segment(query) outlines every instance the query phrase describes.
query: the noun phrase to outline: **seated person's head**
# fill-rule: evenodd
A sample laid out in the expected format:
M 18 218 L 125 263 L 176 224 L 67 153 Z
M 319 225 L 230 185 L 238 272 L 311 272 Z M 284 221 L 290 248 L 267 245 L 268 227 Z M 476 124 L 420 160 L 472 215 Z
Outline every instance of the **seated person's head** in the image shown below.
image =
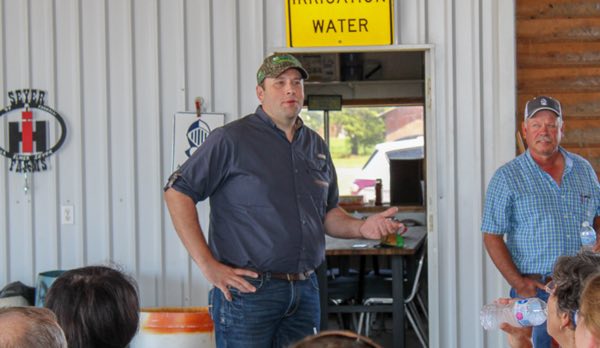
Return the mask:
M 70 348 L 119 347 L 126 347 L 137 331 L 139 316 L 139 302 L 135 281 L 121 272 L 114 269 L 102 266 L 89 266 L 65 272 L 55 280 L 48 292 L 45 302 L 45 306 L 53 311 L 65 333 Z
M 67 342 L 64 334 L 56 319 L 55 315 L 49 310 L 45 308 L 29 307 L 9 307 L 5 308 L 0 308 L 0 347 L 7 348 L 67 348 Z
M 548 301 L 548 308 L 547 329 L 549 334 L 562 346 L 568 346 L 574 344 L 575 314 L 579 308 L 580 302 L 580 297 L 586 280 L 589 276 L 600 272 L 600 255 L 592 252 L 583 252 L 573 256 L 562 256 L 558 258 L 555 264 L 553 272 L 552 280 L 547 287 L 550 294 Z
M 313 336 L 309 336 L 293 345 L 292 348 L 382 348 L 380 346 L 368 338 L 349 331 L 331 330 L 333 331 L 325 331 Z
M 576 340 L 576 346 L 584 348 L 600 347 L 600 274 L 595 274 L 586 280 L 586 285 L 582 293 L 580 300 L 580 308 L 577 317 Z

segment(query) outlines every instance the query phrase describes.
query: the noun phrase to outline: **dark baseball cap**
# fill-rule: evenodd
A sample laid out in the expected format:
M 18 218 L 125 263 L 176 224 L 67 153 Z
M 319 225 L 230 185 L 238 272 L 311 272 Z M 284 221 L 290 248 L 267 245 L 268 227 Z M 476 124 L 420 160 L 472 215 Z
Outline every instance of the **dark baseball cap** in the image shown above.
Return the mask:
M 539 111 L 544 110 L 548 110 L 552 111 L 556 114 L 558 118 L 562 118 L 562 110 L 561 105 L 559 101 L 551 97 L 543 96 L 538 96 L 528 101 L 525 107 L 525 111 L 524 115 L 526 120 L 532 116 Z
M 274 78 L 278 76 L 285 71 L 291 68 L 297 69 L 301 74 L 303 79 L 308 79 L 308 74 L 298 59 L 293 56 L 289 54 L 274 54 L 265 58 L 261 66 L 257 72 L 257 84 L 261 84 L 266 77 Z

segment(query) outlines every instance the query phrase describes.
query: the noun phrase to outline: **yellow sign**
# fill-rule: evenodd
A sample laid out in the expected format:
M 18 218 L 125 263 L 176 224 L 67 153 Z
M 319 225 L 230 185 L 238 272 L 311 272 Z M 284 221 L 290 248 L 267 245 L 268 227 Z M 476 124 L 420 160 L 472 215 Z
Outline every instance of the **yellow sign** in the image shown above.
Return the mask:
M 287 35 L 287 41 L 288 47 L 341 46 L 384 45 L 393 44 L 393 0 L 285 0 L 286 5 Z

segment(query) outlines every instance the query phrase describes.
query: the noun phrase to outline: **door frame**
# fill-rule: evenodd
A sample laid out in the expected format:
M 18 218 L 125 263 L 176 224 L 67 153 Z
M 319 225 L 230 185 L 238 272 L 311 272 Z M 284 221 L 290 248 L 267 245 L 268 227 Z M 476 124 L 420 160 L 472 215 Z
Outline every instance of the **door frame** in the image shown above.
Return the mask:
M 435 71 L 434 67 L 435 49 L 434 45 L 428 44 L 411 45 L 369 46 L 329 47 L 294 48 L 285 47 L 275 48 L 266 53 L 289 53 L 293 54 L 310 53 L 337 53 L 360 52 L 410 52 L 419 51 L 424 53 L 424 109 L 425 131 L 426 195 L 426 205 L 428 269 L 428 286 L 429 336 L 430 342 L 437 342 L 440 332 L 439 321 L 432 318 L 438 318 L 441 306 L 440 297 L 439 279 L 438 228 L 437 200 L 438 194 L 438 182 L 436 166 L 437 160 L 436 134 L 438 134 L 435 95 Z

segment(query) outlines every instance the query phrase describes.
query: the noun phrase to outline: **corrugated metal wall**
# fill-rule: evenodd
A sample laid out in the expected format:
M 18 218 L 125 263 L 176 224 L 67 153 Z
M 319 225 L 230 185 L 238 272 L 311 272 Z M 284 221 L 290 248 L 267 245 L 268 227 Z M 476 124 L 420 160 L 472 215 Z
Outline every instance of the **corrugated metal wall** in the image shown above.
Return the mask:
M 263 27 L 264 1 L 124 1 L 120 0 L 92 1 L 47 0 L 15 1 L 1 1 L 2 75 L 0 90 L 2 105 L 8 105 L 7 92 L 18 88 L 35 88 L 47 91 L 46 104 L 59 112 L 66 120 L 68 131 L 67 141 L 57 154 L 49 158 L 49 170 L 27 175 L 29 193 L 24 193 L 25 175 L 8 171 L 8 161 L 1 160 L 1 233 L 0 284 L 18 279 L 32 285 L 38 272 L 51 269 L 66 269 L 86 264 L 117 262 L 138 277 L 144 305 L 205 304 L 208 285 L 190 263 L 166 216 L 162 201 L 161 186 L 169 174 L 173 112 L 192 109 L 194 96 L 203 96 L 206 110 L 224 112 L 230 122 L 244 110 L 249 111 L 255 108 L 253 71 L 240 69 L 258 66 L 264 51 L 262 30 L 246 30 Z M 74 225 L 62 225 L 59 218 L 61 205 L 72 205 L 74 209 Z M 253 92 L 242 97 L 241 89 Z
M 144 306 L 206 305 L 209 285 L 191 262 L 173 230 L 161 198 L 161 187 L 171 168 L 172 115 L 175 111 L 192 110 L 195 96 L 203 96 L 205 111 L 225 113 L 227 122 L 254 110 L 257 103 L 254 90 L 254 74 L 265 53 L 285 47 L 284 0 L 0 0 L 0 105 L 8 105 L 7 92 L 18 88 L 37 88 L 48 92 L 46 103 L 65 118 L 69 132 L 65 145 L 48 160 L 50 170 L 27 175 L 29 193 L 24 193 L 25 175 L 8 171 L 8 160 L 0 160 L 0 284 L 18 280 L 32 285 L 39 271 L 115 261 L 138 278 Z M 482 249 L 479 225 L 484 189 L 496 166 L 514 156 L 514 2 L 494 0 L 397 0 L 396 9 L 397 45 L 433 44 L 430 60 L 427 142 L 432 182 L 427 183 L 430 231 L 430 280 L 431 342 L 434 347 L 465 347 L 500 346 L 501 336 L 486 337 L 478 324 L 479 306 L 503 293 L 506 287 Z M 60 206 L 73 205 L 75 224 L 61 225 Z

